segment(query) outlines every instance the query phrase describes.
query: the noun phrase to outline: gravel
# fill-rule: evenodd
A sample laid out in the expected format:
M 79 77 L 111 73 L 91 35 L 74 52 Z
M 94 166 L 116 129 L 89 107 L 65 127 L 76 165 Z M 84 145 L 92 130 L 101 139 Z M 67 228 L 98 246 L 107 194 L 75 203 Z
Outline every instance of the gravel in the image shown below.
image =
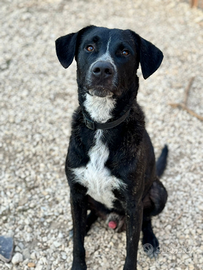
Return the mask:
M 203 63 L 203 12 L 199 9 L 190 9 L 189 5 L 183 1 L 173 0 L 129 0 L 123 1 L 115 0 L 109 1 L 57 0 L 31 1 L 21 0 L 2 0 L 0 14 L 1 27 L 0 58 L 0 160 L 0 235 L 13 235 L 15 242 L 14 256 L 11 263 L 0 262 L 0 269 L 23 270 L 31 269 L 44 270 L 61 270 L 70 269 L 72 258 L 72 242 L 69 235 L 72 225 L 69 200 L 69 191 L 64 172 L 64 164 L 70 133 L 70 124 L 72 112 L 77 106 L 77 100 L 75 76 L 75 62 L 67 71 L 61 67 L 55 55 L 54 40 L 60 36 L 78 30 L 86 25 L 93 24 L 111 27 L 130 28 L 157 45 L 164 53 L 165 57 L 161 68 L 151 77 L 145 81 L 140 77 L 140 87 L 138 99 L 146 114 L 146 124 L 154 145 L 156 154 L 159 154 L 163 145 L 167 143 L 170 151 L 167 169 L 162 179 L 169 193 L 169 200 L 163 213 L 154 219 L 154 229 L 161 245 L 161 253 L 156 261 L 148 259 L 143 252 L 140 244 L 138 257 L 139 263 L 138 269 L 189 269 L 203 269 L 203 191 L 202 187 L 203 177 L 203 123 L 183 110 L 171 107 L 169 103 L 183 102 L 184 94 L 191 77 L 195 77 L 188 97 L 188 107 L 203 116 Z M 100 219 L 93 227 L 85 242 L 88 269 L 107 270 L 122 270 L 125 258 L 125 233 L 117 234 L 111 231 Z

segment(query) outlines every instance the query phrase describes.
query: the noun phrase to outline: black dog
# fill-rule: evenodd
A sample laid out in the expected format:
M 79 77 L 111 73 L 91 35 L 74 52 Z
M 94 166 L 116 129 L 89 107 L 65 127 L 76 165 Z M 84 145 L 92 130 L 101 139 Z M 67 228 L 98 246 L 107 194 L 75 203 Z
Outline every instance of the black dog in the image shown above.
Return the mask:
M 90 26 L 77 32 L 56 39 L 56 50 L 58 58 L 64 68 L 69 67 L 75 57 L 77 64 L 77 75 L 79 106 L 73 115 L 72 132 L 66 163 L 66 173 L 70 187 L 73 225 L 73 259 L 72 270 L 86 270 L 84 242 L 84 238 L 92 223 L 100 216 L 108 220 L 109 226 L 120 231 L 126 227 L 127 243 L 127 254 L 123 270 L 132 270 L 137 269 L 137 251 L 141 228 L 143 233 L 143 244 L 149 243 L 153 246 L 153 250 L 156 254 L 159 244 L 153 232 L 150 218 L 160 213 L 164 208 L 167 198 L 167 192 L 159 179 L 165 168 L 168 149 L 166 145 L 156 167 L 153 147 L 145 128 L 144 115 L 136 100 L 139 83 L 136 73 L 140 62 L 143 76 L 146 79 L 157 70 L 163 60 L 163 54 L 159 49 L 130 30 L 109 29 L 100 27 Z M 87 218 L 87 209 L 91 209 L 91 212 Z

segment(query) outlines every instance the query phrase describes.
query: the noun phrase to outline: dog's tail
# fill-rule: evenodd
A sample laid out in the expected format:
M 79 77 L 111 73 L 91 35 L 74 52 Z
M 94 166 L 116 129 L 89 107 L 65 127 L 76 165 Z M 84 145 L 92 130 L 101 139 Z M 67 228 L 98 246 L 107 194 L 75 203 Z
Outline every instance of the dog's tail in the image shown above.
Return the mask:
M 156 163 L 156 172 L 158 177 L 161 177 L 163 174 L 167 164 L 168 148 L 168 147 L 166 144 L 162 150 L 161 154 L 158 159 Z

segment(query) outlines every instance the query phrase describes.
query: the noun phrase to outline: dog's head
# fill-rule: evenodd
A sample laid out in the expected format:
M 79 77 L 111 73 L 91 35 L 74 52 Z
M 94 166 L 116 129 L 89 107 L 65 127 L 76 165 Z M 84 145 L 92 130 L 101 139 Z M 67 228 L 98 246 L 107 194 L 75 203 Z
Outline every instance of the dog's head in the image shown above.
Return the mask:
M 114 96 L 119 96 L 133 85 L 136 78 L 137 70 L 140 62 L 143 76 L 146 79 L 156 71 L 162 62 L 163 56 L 162 52 L 155 46 L 151 43 L 144 39 L 134 32 L 130 30 L 111 29 L 93 26 L 89 26 L 76 33 L 72 33 L 61 37 L 56 40 L 56 52 L 60 62 L 64 68 L 68 68 L 75 56 L 77 63 L 78 86 L 88 93 L 99 97 Z

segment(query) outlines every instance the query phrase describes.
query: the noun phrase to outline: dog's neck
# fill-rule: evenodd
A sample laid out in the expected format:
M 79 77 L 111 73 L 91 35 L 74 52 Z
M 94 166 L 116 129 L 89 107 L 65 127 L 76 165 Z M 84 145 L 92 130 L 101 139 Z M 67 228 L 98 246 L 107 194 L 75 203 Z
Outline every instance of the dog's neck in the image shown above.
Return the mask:
M 93 120 L 99 123 L 104 123 L 111 119 L 112 117 L 112 112 L 114 109 L 116 105 L 116 100 L 111 97 L 103 97 L 91 96 L 91 95 L 87 93 L 85 99 L 84 104 L 83 104 L 85 109 L 89 114 L 92 120 Z

